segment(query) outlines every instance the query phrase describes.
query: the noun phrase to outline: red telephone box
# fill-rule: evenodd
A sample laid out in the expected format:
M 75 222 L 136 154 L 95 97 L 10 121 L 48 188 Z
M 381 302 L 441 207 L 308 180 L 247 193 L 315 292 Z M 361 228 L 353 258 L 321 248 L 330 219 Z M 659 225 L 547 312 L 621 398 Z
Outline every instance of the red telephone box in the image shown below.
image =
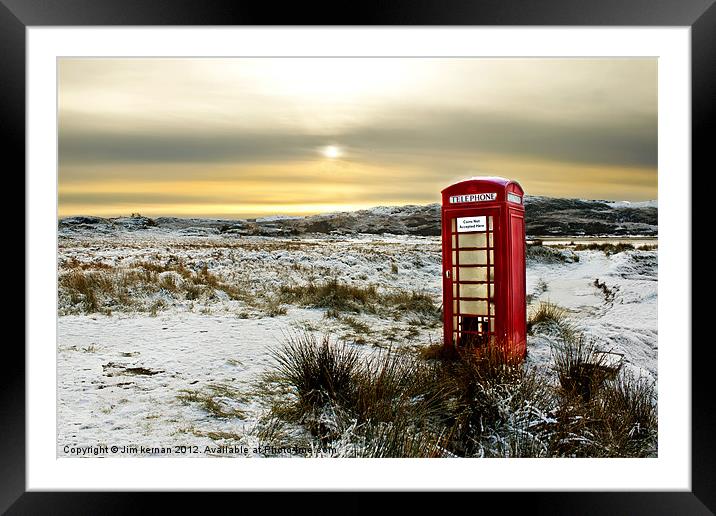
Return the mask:
M 445 346 L 482 348 L 488 346 L 500 346 L 511 359 L 522 359 L 526 354 L 526 295 L 525 232 L 523 190 L 517 182 L 498 177 L 475 177 L 449 186 L 442 191 L 442 243 L 444 338 Z

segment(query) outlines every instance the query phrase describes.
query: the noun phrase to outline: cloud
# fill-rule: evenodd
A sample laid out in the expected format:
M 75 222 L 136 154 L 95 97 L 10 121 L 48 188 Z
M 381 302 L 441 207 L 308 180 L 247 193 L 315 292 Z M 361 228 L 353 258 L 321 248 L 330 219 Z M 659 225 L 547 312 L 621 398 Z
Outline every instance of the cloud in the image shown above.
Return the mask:
M 454 111 L 448 113 L 442 112 L 422 112 L 412 118 L 406 115 L 400 119 L 384 120 L 370 127 L 363 127 L 341 137 L 350 145 L 365 152 L 398 152 L 404 155 L 451 155 L 467 156 L 484 153 L 580 163 L 629 166 L 657 166 L 657 137 L 656 116 L 635 115 L 627 119 L 618 119 L 610 123 L 604 121 L 594 122 L 588 120 L 562 121 L 547 121 L 514 115 L 485 112 Z
M 455 111 L 432 111 L 415 109 L 381 117 L 371 123 L 330 135 L 302 134 L 278 129 L 274 132 L 256 133 L 234 130 L 185 130 L 156 131 L 144 133 L 95 131 L 89 132 L 67 130 L 60 133 L 59 146 L 60 164 L 99 163 L 249 163 L 315 159 L 318 148 L 333 141 L 345 146 L 350 157 L 370 162 L 411 163 L 426 156 L 450 155 L 468 157 L 481 153 L 501 154 L 580 163 L 655 167 L 657 162 L 656 116 L 638 115 L 612 122 L 581 120 L 571 122 L 538 120 L 494 113 Z
M 471 175 L 504 175 L 520 180 L 531 194 L 630 199 L 655 198 L 657 174 L 657 63 L 652 59 L 269 59 L 62 59 L 59 68 L 59 167 L 60 209 L 116 210 L 110 206 L 153 206 L 156 213 L 188 213 L 215 205 L 225 212 L 251 205 L 258 211 L 314 205 L 431 202 L 444 185 Z M 328 161 L 318 151 L 327 145 L 341 146 L 342 158 Z
M 59 134 L 59 152 L 60 164 L 99 163 L 106 164 L 117 163 L 204 163 L 277 161 L 303 158 L 314 153 L 319 144 L 319 140 L 309 135 L 287 134 L 265 134 L 235 133 L 182 130 L 162 133 L 158 131 L 149 133 L 82 132 L 64 131 Z

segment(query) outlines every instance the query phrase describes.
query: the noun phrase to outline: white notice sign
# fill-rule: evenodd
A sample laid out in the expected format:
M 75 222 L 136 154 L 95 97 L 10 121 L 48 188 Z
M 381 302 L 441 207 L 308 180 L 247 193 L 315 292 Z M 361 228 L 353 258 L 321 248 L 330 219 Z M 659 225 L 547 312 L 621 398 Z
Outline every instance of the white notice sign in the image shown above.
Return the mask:
M 457 218 L 457 232 L 478 232 L 487 231 L 486 216 L 477 216 L 473 217 L 469 217 Z

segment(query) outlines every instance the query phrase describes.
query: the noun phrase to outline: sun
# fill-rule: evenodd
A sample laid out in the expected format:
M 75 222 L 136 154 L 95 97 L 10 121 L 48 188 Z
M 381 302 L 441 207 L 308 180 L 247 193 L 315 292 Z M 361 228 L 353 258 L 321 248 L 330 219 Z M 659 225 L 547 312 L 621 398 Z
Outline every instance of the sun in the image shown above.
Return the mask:
M 320 152 L 325 158 L 332 159 L 336 159 L 342 156 L 342 149 L 339 147 L 334 145 L 330 145 L 322 148 Z

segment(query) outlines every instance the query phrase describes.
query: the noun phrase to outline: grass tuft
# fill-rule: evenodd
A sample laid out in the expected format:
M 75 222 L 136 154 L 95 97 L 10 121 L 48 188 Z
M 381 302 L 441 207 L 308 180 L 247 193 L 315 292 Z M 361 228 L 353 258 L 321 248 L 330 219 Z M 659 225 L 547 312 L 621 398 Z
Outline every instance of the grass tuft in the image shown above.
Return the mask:
M 294 388 L 300 403 L 304 408 L 310 410 L 329 402 L 344 402 L 355 396 L 353 380 L 358 364 L 358 353 L 345 345 L 331 343 L 329 336 L 325 334 L 318 343 L 310 333 L 290 335 L 284 346 L 270 351 L 278 366 L 276 371 L 283 381 Z
M 567 396 L 579 396 L 584 401 L 590 401 L 607 378 L 613 378 L 618 370 L 607 361 L 607 355 L 599 349 L 593 341 L 581 334 L 570 334 L 563 335 L 561 342 L 552 347 L 552 352 L 554 368 L 557 373 L 562 390 Z
M 531 309 L 527 319 L 527 331 L 530 335 L 537 324 L 552 323 L 557 325 L 564 324 L 567 316 L 567 310 L 556 304 L 548 301 L 540 301 L 539 304 Z

